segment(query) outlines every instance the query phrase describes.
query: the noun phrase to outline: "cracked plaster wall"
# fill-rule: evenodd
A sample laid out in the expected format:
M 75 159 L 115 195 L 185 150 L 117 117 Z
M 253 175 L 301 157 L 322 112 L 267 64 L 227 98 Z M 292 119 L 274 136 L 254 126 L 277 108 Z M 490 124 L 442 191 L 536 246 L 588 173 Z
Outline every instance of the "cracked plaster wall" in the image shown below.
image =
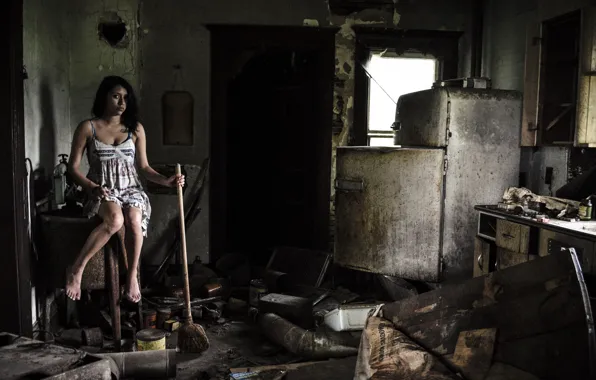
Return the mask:
M 23 59 L 28 78 L 24 82 L 25 150 L 26 157 L 31 159 L 34 170 L 44 168 L 49 173 L 57 162 L 56 155 L 65 151 L 70 145 L 70 118 L 69 99 L 70 95 L 69 80 L 69 52 L 68 37 L 69 33 L 66 14 L 68 8 L 62 0 L 26 0 L 24 4 L 23 25 L 24 23 L 23 37 L 24 55 Z
M 70 113 L 71 121 L 70 130 L 71 136 L 79 122 L 91 118 L 91 109 L 96 91 L 103 77 L 110 75 L 120 75 L 129 81 L 139 96 L 139 68 L 137 38 L 137 17 L 139 4 L 137 0 L 118 0 L 82 1 L 70 0 L 69 12 L 70 34 L 70 68 L 69 73 L 70 95 Z M 98 24 L 107 12 L 116 12 L 128 27 L 127 33 L 128 43 L 126 47 L 120 48 L 114 48 L 98 35 Z M 86 158 L 83 170 L 87 171 Z

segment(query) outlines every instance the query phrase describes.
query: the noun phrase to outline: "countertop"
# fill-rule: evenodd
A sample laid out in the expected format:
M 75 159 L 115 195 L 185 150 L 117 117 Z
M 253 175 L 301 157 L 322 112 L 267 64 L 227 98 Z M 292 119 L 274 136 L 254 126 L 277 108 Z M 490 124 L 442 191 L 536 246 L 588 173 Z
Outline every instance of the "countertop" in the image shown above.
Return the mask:
M 499 218 L 515 222 L 566 234 L 572 236 L 593 241 L 596 241 L 596 221 L 583 221 L 571 222 L 554 219 L 550 219 L 548 223 L 539 222 L 532 218 L 512 214 L 501 209 L 500 209 L 495 205 L 476 205 L 474 209 L 484 213 L 493 215 Z

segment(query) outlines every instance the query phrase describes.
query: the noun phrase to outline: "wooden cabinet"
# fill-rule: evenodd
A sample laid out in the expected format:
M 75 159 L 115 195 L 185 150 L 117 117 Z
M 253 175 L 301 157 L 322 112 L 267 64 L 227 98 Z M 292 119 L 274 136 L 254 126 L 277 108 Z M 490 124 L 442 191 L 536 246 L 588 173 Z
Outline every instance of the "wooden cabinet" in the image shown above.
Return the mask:
M 596 5 L 583 9 L 582 16 L 582 24 L 580 44 L 580 57 L 579 68 L 576 131 L 576 146 L 587 147 L 596 147 Z
M 532 232 L 529 226 L 500 219 L 496 223 L 496 232 L 495 241 L 497 248 L 497 268 L 501 269 L 527 262 L 530 258 L 530 253 L 536 254 L 530 250 L 536 246 L 532 244 L 531 238 Z
M 524 78 L 524 95 L 522 117 L 521 146 L 562 145 L 585 147 L 596 147 L 596 6 L 587 6 L 569 14 L 528 24 L 526 30 L 526 44 Z
M 528 255 L 528 253 L 530 242 L 530 227 L 528 226 L 500 219 L 496 224 L 496 236 L 495 240 L 497 247 L 510 251 Z
M 538 102 L 539 82 L 542 27 L 541 23 L 532 23 L 527 26 L 526 35 L 526 45 L 524 75 L 524 92 L 523 97 L 521 143 L 521 147 L 538 146 L 537 136 L 538 126 Z
M 540 229 L 539 246 L 539 256 L 545 256 L 550 254 L 553 252 L 559 252 L 561 247 L 571 247 L 575 248 L 582 266 L 582 270 L 586 273 L 594 274 L 596 269 L 594 264 L 595 248 L 595 242 L 588 240 L 574 237 L 561 233 L 544 229 Z
M 494 214 L 489 211 L 481 210 L 483 206 L 477 206 L 479 211 L 478 218 L 478 230 L 475 239 L 475 245 L 473 269 L 473 276 L 476 277 L 517 265 L 554 253 L 561 252 L 561 248 L 575 247 L 583 272 L 587 274 L 596 274 L 596 235 L 587 233 L 578 235 L 578 228 L 556 226 L 527 221 L 522 218 L 510 218 L 502 216 L 497 210 Z
M 491 256 L 492 246 L 489 241 L 477 236 L 475 239 L 475 255 L 473 270 L 473 276 L 476 277 L 488 274 L 491 270 Z

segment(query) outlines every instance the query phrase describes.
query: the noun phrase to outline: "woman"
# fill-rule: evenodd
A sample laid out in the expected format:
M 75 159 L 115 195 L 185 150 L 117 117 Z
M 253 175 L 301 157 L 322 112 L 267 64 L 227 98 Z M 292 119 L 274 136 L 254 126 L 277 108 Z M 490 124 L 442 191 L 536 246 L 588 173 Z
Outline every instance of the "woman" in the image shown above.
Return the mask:
M 137 174 L 136 166 L 147 180 L 169 187 L 184 185 L 184 177 L 175 175 L 168 178 L 158 173 L 149 165 L 146 154 L 146 137 L 144 129 L 137 119 L 138 107 L 132 87 L 125 79 L 115 76 L 107 76 L 102 82 L 97 91 L 92 111 L 95 118 L 81 122 L 77 128 L 72 142 L 69 171 L 74 181 L 89 193 L 89 197 L 84 209 L 89 218 L 98 215 L 102 221 L 91 233 L 67 275 L 66 293 L 70 299 L 80 300 L 80 285 L 84 268 L 93 255 L 107 243 L 111 236 L 125 226 L 125 244 L 129 257 L 125 296 L 132 302 L 138 302 L 141 298 L 137 277 L 137 273 L 143 240 L 147 235 L 147 228 L 151 212 L 150 203 Z M 86 149 L 90 168 L 87 177 L 83 176 L 80 171 L 81 160 Z

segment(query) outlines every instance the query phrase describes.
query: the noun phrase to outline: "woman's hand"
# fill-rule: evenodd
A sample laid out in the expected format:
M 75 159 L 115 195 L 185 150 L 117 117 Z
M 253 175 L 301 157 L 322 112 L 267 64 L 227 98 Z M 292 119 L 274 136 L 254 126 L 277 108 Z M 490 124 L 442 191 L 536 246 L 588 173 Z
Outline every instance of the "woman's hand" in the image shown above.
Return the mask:
M 97 199 L 102 199 L 109 195 L 109 191 L 105 188 L 101 186 L 95 186 L 91 191 L 91 195 Z
M 179 185 L 184 188 L 185 182 L 185 176 L 183 175 L 173 175 L 167 179 L 165 185 L 169 187 L 176 187 Z

